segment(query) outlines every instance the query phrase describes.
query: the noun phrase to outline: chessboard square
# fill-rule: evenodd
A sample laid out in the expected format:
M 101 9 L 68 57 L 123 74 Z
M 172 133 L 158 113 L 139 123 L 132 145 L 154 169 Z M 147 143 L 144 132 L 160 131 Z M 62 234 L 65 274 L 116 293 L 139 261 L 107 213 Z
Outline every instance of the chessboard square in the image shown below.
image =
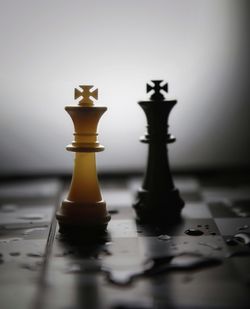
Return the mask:
M 129 218 L 134 219 L 135 216 L 134 211 L 132 208 L 133 207 L 109 207 L 108 205 L 108 211 L 111 216 L 111 220 L 122 220 L 127 219 Z
M 240 186 L 234 187 L 230 186 L 228 187 L 207 187 L 203 188 L 202 193 L 203 198 L 207 201 L 212 202 L 222 201 L 227 200 L 246 199 L 250 199 L 250 187 L 248 186 Z
M 249 271 L 250 267 L 250 261 L 249 256 L 234 256 L 231 260 L 231 261 L 234 265 L 240 275 L 240 276 L 247 285 L 249 285 L 250 279 L 250 275 Z M 250 254 L 250 249 L 248 246 L 247 251 L 248 249 Z
M 221 235 L 226 236 L 232 236 L 240 232 L 245 232 L 249 233 L 250 231 L 250 218 L 214 218 L 215 222 L 219 230 Z
M 210 211 L 208 207 L 205 203 L 187 203 L 184 207 L 182 211 L 182 216 L 185 218 L 194 218 L 192 219 L 201 218 L 212 218 L 211 212 Z
M 233 210 L 229 205 L 222 201 L 217 201 L 219 202 L 211 202 L 207 205 L 209 205 L 210 212 L 212 213 L 213 218 L 228 218 L 237 217 L 236 213 Z
M 160 235 L 161 233 L 159 228 L 153 225 L 147 224 L 141 224 L 140 222 L 136 222 L 137 230 L 137 236 L 140 237 L 155 237 Z
M 108 210 L 109 209 L 124 207 L 131 207 L 131 206 L 133 202 L 133 197 L 131 193 L 129 190 L 123 189 L 110 189 L 106 188 L 102 190 L 102 194 L 106 202 Z
M 137 237 L 137 229 L 134 220 L 129 219 L 119 220 L 121 219 L 117 219 L 115 220 L 111 220 L 108 225 L 108 231 L 111 235 L 111 238 L 130 238 Z
M 195 192 L 184 192 L 180 191 L 181 196 L 183 200 L 187 203 L 188 202 L 199 202 L 203 201 L 201 194 L 199 191 Z
M 183 193 L 190 193 L 199 192 L 200 190 L 200 185 L 198 179 L 193 177 L 174 177 L 174 182 L 177 188 Z
M 28 200 L 37 201 L 55 199 L 60 189 L 60 184 L 58 180 L 54 179 L 47 179 L 45 180 L 35 180 L 29 181 L 29 180 L 17 182 L 5 183 L 1 184 L 0 189 L 0 199 L 2 206 L 6 202 L 8 203 L 13 202 L 17 202 L 18 204 L 27 203 Z
M 49 226 L 52 219 L 54 213 L 54 209 L 53 205 L 35 205 L 34 203 L 34 207 L 29 206 L 31 205 L 25 206 L 23 205 L 19 207 L 14 211 L 10 212 L 0 212 L 0 228 L 7 229 L 29 229 L 37 227 L 44 227 Z

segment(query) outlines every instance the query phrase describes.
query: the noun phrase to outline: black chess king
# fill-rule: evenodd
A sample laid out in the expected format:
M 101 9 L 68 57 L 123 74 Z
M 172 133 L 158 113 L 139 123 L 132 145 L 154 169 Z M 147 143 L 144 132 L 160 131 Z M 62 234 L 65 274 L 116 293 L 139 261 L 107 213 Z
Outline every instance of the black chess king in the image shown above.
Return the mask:
M 137 193 L 137 198 L 134 206 L 137 216 L 138 221 L 148 223 L 173 223 L 179 221 L 181 210 L 184 206 L 184 202 L 181 198 L 178 189 L 175 188 L 169 165 L 167 144 L 175 142 L 175 137 L 168 132 L 168 121 L 169 115 L 172 109 L 177 102 L 176 100 L 166 100 L 163 93 L 168 91 L 168 84 L 163 84 L 163 81 L 159 80 L 153 80 L 151 85 L 147 84 L 147 92 L 153 93 L 152 94 L 149 101 L 139 101 L 138 103 L 145 113 L 147 121 L 147 132 L 144 136 L 140 138 L 141 142 L 149 144 L 147 165 L 142 186 Z

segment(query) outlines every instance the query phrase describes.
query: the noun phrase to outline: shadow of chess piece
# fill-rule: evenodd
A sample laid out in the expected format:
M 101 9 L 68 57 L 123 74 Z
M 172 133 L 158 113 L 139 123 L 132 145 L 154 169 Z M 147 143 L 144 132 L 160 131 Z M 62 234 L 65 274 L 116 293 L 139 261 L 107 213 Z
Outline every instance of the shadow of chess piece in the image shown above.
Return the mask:
M 100 118 L 107 108 L 94 106 L 93 101 L 90 97 L 97 99 L 98 95 L 98 90 L 91 91 L 93 86 L 86 85 L 81 85 L 82 92 L 75 88 L 75 99 L 82 97 L 78 106 L 66 106 L 65 109 L 71 117 L 74 124 L 75 131 L 74 136 L 74 140 L 71 144 L 67 146 L 67 150 L 75 153 L 74 169 L 71 184 L 67 198 L 63 201 L 61 206 L 56 215 L 60 227 L 59 232 L 64 233 L 74 233 L 79 234 L 83 237 L 95 239 L 95 235 L 102 234 L 106 229 L 110 216 L 106 209 L 106 203 L 102 198 L 97 177 L 95 157 L 95 153 L 104 150 L 97 140 L 97 126 Z
M 147 125 L 148 132 L 141 138 L 141 142 L 149 144 L 147 166 L 143 183 L 137 194 L 137 198 L 136 202 L 133 206 L 136 212 L 138 221 L 146 223 L 158 223 L 156 224 L 174 223 L 179 221 L 181 210 L 184 206 L 184 202 L 181 198 L 178 189 L 175 188 L 170 169 L 166 144 L 172 143 L 176 140 L 172 135 L 168 133 L 168 119 L 170 112 L 177 101 L 175 100 L 165 100 L 162 91 L 168 92 L 168 84 L 161 85 L 162 81 L 155 80 L 153 81 L 153 86 L 147 84 L 147 92 L 153 91 L 149 101 L 140 101 L 138 103 L 142 108 L 146 115 L 148 126 Z

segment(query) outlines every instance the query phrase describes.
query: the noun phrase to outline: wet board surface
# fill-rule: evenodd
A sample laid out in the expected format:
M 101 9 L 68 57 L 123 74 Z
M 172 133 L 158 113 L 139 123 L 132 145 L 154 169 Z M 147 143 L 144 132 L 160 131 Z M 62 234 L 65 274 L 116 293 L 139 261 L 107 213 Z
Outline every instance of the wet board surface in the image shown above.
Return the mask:
M 82 308 L 246 308 L 250 302 L 250 181 L 240 179 L 233 182 L 222 182 L 211 179 L 205 181 L 192 177 L 179 177 L 174 180 L 186 203 L 182 213 L 183 220 L 172 229 L 167 226 L 161 229 L 136 223 L 132 206 L 135 192 L 141 183 L 141 179 L 107 180 L 102 183 L 102 191 L 112 218 L 109 224 L 106 238 L 98 243 L 90 244 L 65 240 L 60 236 L 54 214 L 64 193 L 60 181 L 56 179 L 2 184 L 0 191 L 0 308 L 61 308 L 65 309 Z

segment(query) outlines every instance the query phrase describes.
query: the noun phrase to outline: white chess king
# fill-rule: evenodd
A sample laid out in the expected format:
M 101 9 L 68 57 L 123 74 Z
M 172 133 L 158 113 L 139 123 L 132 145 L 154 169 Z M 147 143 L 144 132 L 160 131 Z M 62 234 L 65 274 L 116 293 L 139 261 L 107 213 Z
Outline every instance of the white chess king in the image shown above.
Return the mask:
M 107 108 L 103 107 L 94 106 L 93 99 L 98 99 L 98 89 L 91 91 L 94 86 L 88 85 L 80 85 L 81 90 L 75 89 L 75 99 L 82 98 L 79 102 L 78 106 L 66 106 L 65 109 L 69 114 L 73 122 L 75 130 L 73 142 L 65 148 L 69 151 L 75 152 L 74 170 L 68 195 L 57 212 L 56 216 L 59 223 L 61 233 L 64 233 L 82 230 L 88 230 L 92 232 L 104 231 L 110 218 L 106 208 L 106 204 L 101 195 L 96 169 L 95 152 L 103 151 L 104 147 L 100 145 L 97 139 L 97 128 L 99 120 Z

